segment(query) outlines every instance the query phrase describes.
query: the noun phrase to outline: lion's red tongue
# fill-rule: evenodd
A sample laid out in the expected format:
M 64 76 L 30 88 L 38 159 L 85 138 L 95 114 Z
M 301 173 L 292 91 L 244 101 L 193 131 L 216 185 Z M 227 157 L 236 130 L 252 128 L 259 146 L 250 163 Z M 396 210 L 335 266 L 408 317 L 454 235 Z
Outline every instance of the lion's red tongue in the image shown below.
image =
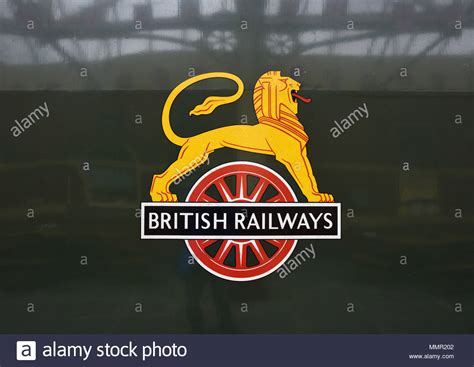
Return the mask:
M 307 98 L 300 95 L 295 92 L 291 92 L 292 96 L 300 100 L 305 103 L 309 103 L 313 100 L 311 98 Z

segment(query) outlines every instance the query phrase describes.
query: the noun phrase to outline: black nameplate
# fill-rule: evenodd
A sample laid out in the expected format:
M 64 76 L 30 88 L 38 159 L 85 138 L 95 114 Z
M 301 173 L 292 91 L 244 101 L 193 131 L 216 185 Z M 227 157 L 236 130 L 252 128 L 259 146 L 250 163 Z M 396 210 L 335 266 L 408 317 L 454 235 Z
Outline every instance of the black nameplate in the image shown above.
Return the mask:
M 319 239 L 340 239 L 340 203 L 269 203 L 265 204 L 253 203 L 142 203 L 141 218 L 141 239 Z

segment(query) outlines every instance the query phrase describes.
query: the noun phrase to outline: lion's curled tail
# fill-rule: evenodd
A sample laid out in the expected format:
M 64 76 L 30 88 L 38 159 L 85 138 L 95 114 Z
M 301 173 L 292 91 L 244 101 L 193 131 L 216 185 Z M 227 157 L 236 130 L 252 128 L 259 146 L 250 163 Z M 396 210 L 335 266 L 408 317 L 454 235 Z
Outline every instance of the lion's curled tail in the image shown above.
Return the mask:
M 188 115 L 203 115 L 212 113 L 219 106 L 237 101 L 243 93 L 244 89 L 244 85 L 241 79 L 234 74 L 222 72 L 211 72 L 192 77 L 179 84 L 170 94 L 167 99 L 164 106 L 162 116 L 162 124 L 165 135 L 171 142 L 179 146 L 184 145 L 188 138 L 178 136 L 171 128 L 170 115 L 170 111 L 176 97 L 185 89 L 193 84 L 203 80 L 215 78 L 223 78 L 232 80 L 237 84 L 238 88 L 235 94 L 228 96 L 210 96 L 201 104 L 195 107 Z

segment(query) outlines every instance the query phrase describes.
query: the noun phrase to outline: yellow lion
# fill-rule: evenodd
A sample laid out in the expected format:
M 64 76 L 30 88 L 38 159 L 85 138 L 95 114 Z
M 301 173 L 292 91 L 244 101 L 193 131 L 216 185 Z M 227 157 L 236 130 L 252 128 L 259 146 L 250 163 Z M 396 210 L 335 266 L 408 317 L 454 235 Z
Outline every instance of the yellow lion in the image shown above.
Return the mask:
M 176 160 L 162 174 L 154 175 L 150 193 L 152 201 L 177 201 L 177 196 L 171 193 L 169 188 L 172 182 L 181 176 L 194 169 L 207 160 L 209 154 L 218 149 L 226 147 L 250 152 L 274 155 L 279 162 L 283 163 L 297 183 L 309 202 L 334 202 L 332 194 L 320 193 L 309 161 L 307 157 L 306 144 L 309 139 L 297 117 L 298 107 L 297 99 L 308 101 L 303 97 L 299 96 L 297 92 L 300 87 L 300 83 L 288 77 L 282 77 L 279 71 L 269 71 L 262 75 L 258 80 L 255 86 L 253 96 L 254 107 L 259 123 L 255 125 L 233 125 L 215 129 L 190 137 L 181 137 L 175 134 L 171 127 L 170 120 L 170 110 L 175 99 L 182 91 L 191 85 L 200 81 L 213 78 L 223 78 L 233 80 L 238 86 L 237 92 L 231 96 L 213 96 L 206 98 L 203 104 L 196 106 L 189 115 L 199 115 L 210 114 L 219 106 L 237 101 L 241 96 L 244 90 L 243 80 L 233 74 L 222 72 L 207 73 L 190 78 L 178 85 L 169 95 L 164 106 L 162 116 L 162 123 L 165 135 L 173 143 L 182 147 Z

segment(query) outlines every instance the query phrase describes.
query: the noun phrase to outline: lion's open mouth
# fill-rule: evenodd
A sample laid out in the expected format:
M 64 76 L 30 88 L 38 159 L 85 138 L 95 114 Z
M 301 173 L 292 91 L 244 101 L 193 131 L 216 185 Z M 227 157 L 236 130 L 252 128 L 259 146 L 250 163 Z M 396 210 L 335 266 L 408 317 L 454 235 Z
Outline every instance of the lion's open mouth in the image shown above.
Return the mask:
M 293 102 L 297 102 L 297 99 L 305 103 L 309 103 L 313 100 L 311 98 L 307 98 L 300 95 L 293 90 L 291 93 L 293 101 Z

